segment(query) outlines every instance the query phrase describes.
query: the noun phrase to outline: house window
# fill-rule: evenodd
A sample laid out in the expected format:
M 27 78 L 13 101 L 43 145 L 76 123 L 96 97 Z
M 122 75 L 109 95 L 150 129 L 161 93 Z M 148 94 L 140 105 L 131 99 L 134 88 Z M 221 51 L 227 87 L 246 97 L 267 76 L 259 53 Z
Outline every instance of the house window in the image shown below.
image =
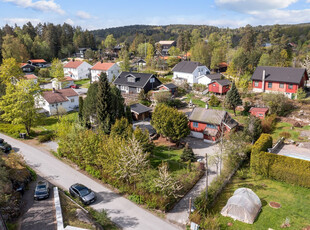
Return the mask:
M 135 82 L 135 78 L 131 77 L 128 77 L 127 81 L 130 82 Z
M 255 81 L 254 84 L 255 87 L 259 87 L 259 82 L 257 81 Z
M 268 88 L 272 88 L 272 83 L 270 82 L 268 82 Z
M 62 103 L 59 104 L 62 105 Z
M 260 113 L 258 114 L 260 118 L 261 117 L 264 115 Z
M 214 87 L 217 85 L 213 84 Z
M 151 78 L 150 81 L 150 83 L 154 83 L 155 82 L 155 78 Z
M 140 93 L 141 89 L 142 88 L 137 88 L 137 93 Z
M 280 83 L 279 86 L 279 88 L 284 88 L 284 84 L 282 83 Z
M 50 105 L 53 107 L 54 107 L 54 104 Z
M 207 128 L 215 129 L 217 127 L 215 125 L 211 124 L 207 124 Z
M 75 102 L 74 101 L 74 99 L 71 99 L 71 103 Z
M 193 122 L 193 126 L 194 128 L 198 128 L 198 122 Z
M 293 84 L 289 84 L 288 87 L 288 89 L 293 89 Z

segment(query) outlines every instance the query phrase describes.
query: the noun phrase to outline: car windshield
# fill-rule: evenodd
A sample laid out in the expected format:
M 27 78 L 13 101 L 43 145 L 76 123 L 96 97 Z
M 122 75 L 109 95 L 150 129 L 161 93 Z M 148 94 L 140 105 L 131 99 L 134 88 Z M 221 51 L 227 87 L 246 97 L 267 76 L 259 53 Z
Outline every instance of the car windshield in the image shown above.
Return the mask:
M 83 189 L 79 191 L 81 196 L 82 197 L 83 197 L 89 194 L 90 192 L 90 190 L 86 188 L 83 188 Z
M 36 190 L 35 195 L 46 195 L 48 193 L 45 191 L 37 191 Z
M 38 190 L 45 189 L 46 189 L 46 186 L 44 185 L 38 185 L 37 188 Z

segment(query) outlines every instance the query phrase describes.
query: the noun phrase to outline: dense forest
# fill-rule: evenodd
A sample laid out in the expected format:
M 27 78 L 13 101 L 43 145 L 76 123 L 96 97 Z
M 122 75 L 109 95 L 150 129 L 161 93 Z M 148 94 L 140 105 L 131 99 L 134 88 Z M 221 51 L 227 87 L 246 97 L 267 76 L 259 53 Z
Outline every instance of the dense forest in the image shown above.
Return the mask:
M 0 64 L 3 57 L 4 58 L 14 57 L 19 63 L 27 60 L 30 58 L 42 58 L 49 61 L 56 57 L 61 58 L 67 57 L 71 55 L 80 47 L 87 47 L 94 48 L 96 47 L 94 35 L 88 31 L 84 31 L 79 27 L 73 27 L 70 25 L 65 23 L 62 25 L 55 25 L 51 23 L 38 24 L 37 26 L 34 26 L 29 22 L 21 27 L 15 25 L 14 27 L 7 25 L 0 29 Z

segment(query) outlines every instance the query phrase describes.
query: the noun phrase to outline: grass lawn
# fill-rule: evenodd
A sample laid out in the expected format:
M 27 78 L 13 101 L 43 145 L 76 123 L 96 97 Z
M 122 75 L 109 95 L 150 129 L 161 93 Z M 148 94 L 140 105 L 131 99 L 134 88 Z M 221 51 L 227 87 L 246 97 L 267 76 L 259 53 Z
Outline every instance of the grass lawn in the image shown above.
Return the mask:
M 291 139 L 295 141 L 300 141 L 298 142 L 305 140 L 305 141 L 308 139 L 300 137 L 300 132 L 306 130 L 310 130 L 310 126 L 304 126 L 303 128 L 299 128 L 295 127 L 292 129 L 293 125 L 289 123 L 285 122 L 278 122 L 275 127 L 274 131 L 272 133 L 273 140 L 276 141 L 280 138 L 280 133 L 283 132 L 288 132 L 291 136 L 291 137 L 287 139 Z
M 171 149 L 170 151 L 169 147 L 165 146 L 155 146 L 154 150 L 152 152 L 151 159 L 150 157 L 151 164 L 154 168 L 161 164 L 163 162 L 168 162 L 170 171 L 176 171 L 184 168 L 186 166 L 185 165 L 182 161 L 181 163 L 180 157 L 182 153 L 183 149 Z
M 77 85 L 79 85 L 79 87 L 84 88 L 89 88 L 90 84 L 90 80 L 88 79 L 80 79 L 82 80 L 77 80 L 73 82 Z
M 174 78 L 173 77 L 173 73 L 172 75 L 166 75 L 165 78 L 170 79 Z
M 235 230 L 244 229 L 266 229 L 270 228 L 275 229 L 280 229 L 281 224 L 285 221 L 286 218 L 289 218 L 291 227 L 288 229 L 301 229 L 309 225 L 310 225 L 310 189 L 305 188 L 303 187 L 295 186 L 282 182 L 269 179 L 265 179 L 260 177 L 251 177 L 248 169 L 241 169 L 233 179 L 231 184 L 228 185 L 220 196 L 215 206 L 211 211 L 213 213 L 219 217 L 219 221 L 221 224 L 221 229 L 237 229 Z M 262 209 L 253 225 L 243 223 L 239 221 L 235 221 L 231 218 L 222 216 L 219 214 L 221 210 L 226 204 L 227 200 L 231 197 L 235 189 L 243 187 L 252 189 L 258 196 L 262 203 Z M 271 208 L 268 203 L 272 201 L 280 203 L 282 207 L 278 209 Z M 234 225 L 230 227 L 226 225 L 230 222 Z M 243 176 L 241 177 L 242 173 L 239 172 L 243 172 Z
M 190 102 L 188 101 L 192 100 L 192 103 L 200 107 L 201 107 L 205 108 L 206 102 L 203 102 L 199 96 L 196 96 L 192 93 L 188 93 L 190 94 L 187 94 L 184 96 L 188 98 L 184 100 L 187 102 Z
M 91 225 L 93 224 L 86 223 L 79 220 L 76 216 L 76 210 L 80 208 L 69 199 L 68 198 L 64 193 L 60 192 L 59 195 L 60 195 L 60 199 L 63 217 L 64 222 L 64 226 L 70 225 L 71 226 L 88 229 L 92 230 L 97 229 Z
M 45 117 L 41 120 L 39 122 L 37 126 L 32 129 L 36 132 L 44 132 L 55 131 L 56 127 L 57 124 L 59 120 L 58 120 L 57 116 L 51 116 L 49 117 Z M 75 121 L 78 117 L 78 112 L 71 112 L 67 114 L 62 116 L 67 118 L 71 121 Z

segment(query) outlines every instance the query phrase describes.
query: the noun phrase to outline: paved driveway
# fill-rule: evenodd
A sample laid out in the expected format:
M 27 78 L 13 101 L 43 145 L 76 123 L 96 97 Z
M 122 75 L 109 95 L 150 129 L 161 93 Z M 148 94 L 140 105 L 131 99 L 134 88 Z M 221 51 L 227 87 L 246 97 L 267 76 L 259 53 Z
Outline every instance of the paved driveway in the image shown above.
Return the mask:
M 69 186 L 78 182 L 84 184 L 93 190 L 97 195 L 98 199 L 95 203 L 91 205 L 94 209 L 99 210 L 105 209 L 112 221 L 119 225 L 124 229 L 158 230 L 162 229 L 167 230 L 174 230 L 179 228 L 141 208 L 132 202 L 113 192 L 101 184 L 76 170 L 56 158 L 46 151 L 41 150 L 0 133 L 0 137 L 5 139 L 9 143 L 16 149 L 19 149 L 19 153 L 24 156 L 27 164 L 52 183 L 68 191 Z
M 29 185 L 29 189 L 24 193 L 23 200 L 25 204 L 24 210 L 25 212 L 22 217 L 21 224 L 21 230 L 56 230 L 56 222 L 54 202 L 53 190 L 51 185 L 50 193 L 50 197 L 46 200 L 34 201 L 33 197 L 36 184 L 36 182 L 31 182 Z M 41 180 L 42 178 L 38 176 L 38 179 Z
M 187 195 L 183 197 L 167 215 L 167 219 L 174 223 L 184 226 L 188 222 L 189 210 L 189 201 L 191 197 L 193 201 L 206 187 L 206 173 L 196 184 L 190 191 Z M 187 137 L 185 141 L 189 143 L 189 145 L 193 150 L 194 154 L 203 162 L 205 162 L 205 155 L 206 153 L 210 156 L 220 149 L 217 144 L 210 144 L 206 143 L 199 139 L 190 137 Z M 209 185 L 216 176 L 216 167 L 214 166 L 209 167 L 208 185 Z

